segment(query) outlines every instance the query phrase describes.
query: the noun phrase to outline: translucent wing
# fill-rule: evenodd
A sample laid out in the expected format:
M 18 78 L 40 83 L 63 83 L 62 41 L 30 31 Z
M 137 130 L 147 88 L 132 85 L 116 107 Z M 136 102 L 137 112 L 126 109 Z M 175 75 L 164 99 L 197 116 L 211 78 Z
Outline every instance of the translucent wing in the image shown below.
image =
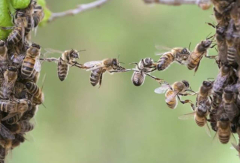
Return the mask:
M 237 144 L 237 141 L 233 133 L 231 133 L 230 142 L 233 144 Z
M 166 46 L 159 45 L 155 45 L 155 48 L 161 51 L 170 51 L 172 49 Z
M 15 139 L 15 137 L 5 126 L 1 124 L 0 127 L 0 133 L 2 136 L 3 137 L 9 139 Z
M 101 61 L 89 61 L 91 62 L 87 62 L 82 65 L 87 68 L 89 70 L 93 70 L 98 68 L 102 66 L 99 65 L 101 65 Z
M 43 54 L 45 55 L 46 54 L 57 53 L 62 54 L 64 52 L 61 51 L 49 48 L 45 48 L 44 50 L 47 51 Z
M 170 88 L 168 84 L 162 84 L 160 87 L 155 89 L 154 92 L 158 94 L 163 94 Z
M 35 63 L 34 68 L 37 72 L 40 72 L 41 70 L 41 63 L 39 59 L 36 59 Z
M 17 115 L 18 114 L 20 113 L 15 112 L 17 113 L 10 113 L 1 120 L 4 121 L 5 121 Z
M 192 113 L 188 113 L 178 117 L 180 120 L 186 120 L 194 118 L 195 112 L 190 112 Z
M 209 137 L 211 137 L 210 127 L 209 126 L 207 122 L 206 123 L 204 126 L 206 132 Z

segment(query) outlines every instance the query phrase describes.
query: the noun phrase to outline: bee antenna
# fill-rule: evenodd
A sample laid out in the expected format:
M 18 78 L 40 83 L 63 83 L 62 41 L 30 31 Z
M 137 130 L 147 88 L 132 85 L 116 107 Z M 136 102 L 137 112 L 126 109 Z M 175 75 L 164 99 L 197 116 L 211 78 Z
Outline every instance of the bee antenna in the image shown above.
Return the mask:
M 46 107 L 44 104 L 44 103 L 41 104 L 44 106 L 45 109 Z
M 189 51 L 191 46 L 191 41 L 189 44 Z
M 86 49 L 82 49 L 84 50 L 78 50 L 78 52 L 86 51 Z
M 124 62 L 120 62 L 118 63 L 125 64 Z
M 216 28 L 216 25 L 212 24 L 214 23 L 205 22 L 205 23 L 214 28 Z
M 45 73 L 42 80 L 42 85 L 41 90 L 43 90 L 43 88 L 46 76 L 46 73 Z

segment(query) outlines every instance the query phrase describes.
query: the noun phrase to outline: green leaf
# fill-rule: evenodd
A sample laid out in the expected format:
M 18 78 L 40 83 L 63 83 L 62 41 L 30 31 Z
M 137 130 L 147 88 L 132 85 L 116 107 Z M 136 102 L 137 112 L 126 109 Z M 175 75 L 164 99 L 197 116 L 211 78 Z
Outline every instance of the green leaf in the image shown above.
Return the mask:
M 27 7 L 29 6 L 27 5 L 29 5 L 31 0 L 10 0 L 11 4 L 12 4 L 13 8 L 18 9 L 23 9 Z
M 0 0 L 0 26 L 2 27 L 6 27 L 13 26 L 11 19 L 9 5 L 8 0 Z M 6 30 L 0 29 L 0 39 L 2 39 L 2 40 L 7 38 L 8 34 L 12 31 L 10 30 Z

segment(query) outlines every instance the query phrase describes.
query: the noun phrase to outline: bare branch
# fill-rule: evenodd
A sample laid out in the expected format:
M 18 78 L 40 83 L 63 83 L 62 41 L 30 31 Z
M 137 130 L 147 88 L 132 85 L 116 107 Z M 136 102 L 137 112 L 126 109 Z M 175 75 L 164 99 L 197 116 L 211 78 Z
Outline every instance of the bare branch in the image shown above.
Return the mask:
M 194 4 L 199 6 L 200 7 L 204 10 L 210 8 L 211 4 L 210 0 L 142 0 L 146 3 L 155 3 L 169 5 L 177 6 L 185 4 L 192 4 L 190 5 Z
M 59 18 L 67 16 L 72 16 L 83 12 L 91 9 L 99 7 L 109 1 L 111 0 L 97 0 L 94 2 L 90 2 L 92 3 L 78 5 L 77 8 L 69 10 L 62 12 L 56 13 L 52 13 L 51 17 L 49 18 L 48 22 L 50 22 L 56 19 L 57 18 Z

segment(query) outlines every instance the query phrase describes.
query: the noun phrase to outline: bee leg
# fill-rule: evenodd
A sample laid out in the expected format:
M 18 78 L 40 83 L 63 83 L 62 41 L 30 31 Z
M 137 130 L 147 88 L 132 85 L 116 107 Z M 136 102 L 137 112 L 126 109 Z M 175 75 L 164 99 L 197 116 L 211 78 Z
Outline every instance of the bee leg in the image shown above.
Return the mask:
M 101 87 L 102 81 L 102 77 L 103 73 L 101 73 L 99 83 L 99 89 Z
M 155 80 L 159 83 L 160 83 L 164 80 L 159 78 L 158 78 L 149 74 L 150 73 L 145 73 L 145 74 Z
M 200 59 L 195 69 L 194 70 L 194 76 L 197 71 L 199 67 L 201 60 L 202 59 Z
M 191 100 L 186 100 L 182 101 L 179 96 L 178 94 L 177 96 L 179 101 L 183 104 L 190 103 L 191 107 L 193 104 Z

